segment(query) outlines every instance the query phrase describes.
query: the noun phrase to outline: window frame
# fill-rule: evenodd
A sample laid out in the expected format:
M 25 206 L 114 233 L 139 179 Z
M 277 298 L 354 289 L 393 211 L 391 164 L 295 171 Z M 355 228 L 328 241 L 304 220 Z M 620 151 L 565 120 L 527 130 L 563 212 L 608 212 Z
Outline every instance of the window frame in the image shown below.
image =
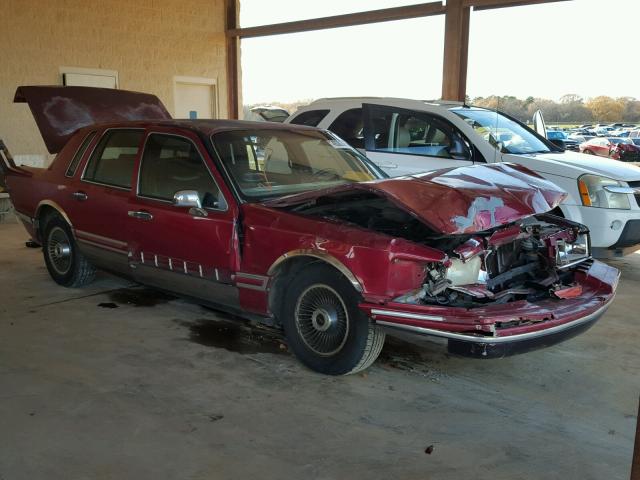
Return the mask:
M 71 160 L 68 164 L 65 173 L 65 177 L 69 178 L 73 178 L 76 174 L 81 163 L 85 155 L 89 150 L 89 148 L 97 136 L 97 130 L 92 130 L 86 134 L 83 138 Z M 90 152 L 93 153 L 93 148 Z
M 111 127 L 113 128 L 108 128 L 103 131 L 98 140 L 94 145 L 88 158 L 86 159 L 80 180 L 83 182 L 102 186 L 129 192 L 132 192 L 133 182 L 133 173 L 135 173 L 135 163 L 139 158 L 141 150 L 140 146 L 145 137 L 144 133 L 145 129 L 140 127 Z M 87 169 L 98 146 L 105 137 L 112 131 L 139 131 L 143 132 L 136 156 L 134 160 L 134 167 L 132 171 L 132 185 L 129 187 L 101 182 L 86 178 Z
M 144 143 L 140 152 L 136 177 L 135 193 L 135 197 L 151 201 L 155 201 L 169 204 L 173 206 L 173 201 L 141 194 L 140 191 L 140 184 L 143 161 L 149 138 L 153 135 L 160 135 L 184 139 L 191 143 L 196 150 L 210 178 L 224 200 L 225 208 L 201 207 L 206 210 L 213 212 L 227 212 L 230 207 L 229 201 L 214 176 L 201 150 L 193 139 L 185 135 L 151 130 L 144 136 Z
M 445 161 L 449 160 L 458 161 L 465 161 L 471 163 L 486 164 L 486 161 L 474 144 L 454 123 L 443 117 L 428 111 L 416 110 L 388 105 L 372 104 L 363 104 L 363 132 L 365 143 L 365 151 L 386 154 L 417 156 L 426 158 L 439 159 Z M 471 154 L 470 160 L 457 160 L 451 157 L 442 157 L 417 153 L 382 150 L 375 147 L 375 139 L 373 135 L 373 115 L 376 110 L 381 110 L 393 113 L 426 117 L 435 120 L 433 127 L 440 129 L 439 124 L 449 129 L 450 133 L 459 135 L 467 145 Z

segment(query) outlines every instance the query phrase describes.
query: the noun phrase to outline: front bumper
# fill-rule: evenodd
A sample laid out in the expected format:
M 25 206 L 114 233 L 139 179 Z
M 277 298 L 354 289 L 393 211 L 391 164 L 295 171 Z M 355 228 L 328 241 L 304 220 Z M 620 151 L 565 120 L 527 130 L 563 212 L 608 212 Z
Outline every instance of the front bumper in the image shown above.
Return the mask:
M 633 206 L 634 199 L 629 199 L 632 204 L 632 209 L 626 210 L 598 208 L 563 204 L 561 207 L 566 218 L 585 225 L 590 229 L 591 244 L 594 249 L 599 249 L 622 248 L 617 246 L 620 240 L 624 240 L 626 247 L 631 247 L 636 245 L 640 245 L 640 233 L 623 239 L 623 235 L 627 225 L 640 222 L 640 211 Z
M 581 296 L 569 299 L 548 299 L 533 303 L 522 301 L 471 309 L 409 304 L 389 303 L 382 305 L 362 304 L 361 308 L 381 327 L 394 331 L 445 338 L 449 340 L 449 350 L 455 354 L 484 358 L 502 357 L 549 346 L 568 339 L 587 330 L 604 314 L 614 297 L 620 273 L 617 269 L 594 260 L 590 266 L 586 262 L 582 269 L 576 272 L 576 279 L 583 289 Z

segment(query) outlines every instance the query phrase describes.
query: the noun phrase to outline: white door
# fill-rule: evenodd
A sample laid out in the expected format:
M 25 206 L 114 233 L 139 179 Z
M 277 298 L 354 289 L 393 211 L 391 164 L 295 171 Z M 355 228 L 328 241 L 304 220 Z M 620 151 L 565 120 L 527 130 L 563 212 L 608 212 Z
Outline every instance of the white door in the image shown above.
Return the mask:
M 363 104 L 365 148 L 367 157 L 392 177 L 407 175 L 445 168 L 471 165 L 473 161 L 472 146 L 455 127 L 445 120 L 428 113 L 387 106 Z
M 212 84 L 175 81 L 175 118 L 180 119 L 211 119 L 217 117 L 215 98 L 215 85 Z

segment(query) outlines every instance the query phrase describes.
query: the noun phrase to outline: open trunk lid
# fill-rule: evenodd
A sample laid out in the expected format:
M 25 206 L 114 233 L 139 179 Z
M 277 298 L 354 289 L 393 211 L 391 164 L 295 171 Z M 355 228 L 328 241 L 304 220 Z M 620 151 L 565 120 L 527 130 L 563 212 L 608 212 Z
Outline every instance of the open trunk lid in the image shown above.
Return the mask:
M 122 121 L 151 120 L 164 120 L 172 118 L 163 104 L 155 95 L 130 91 L 90 87 L 62 86 L 19 86 L 15 92 L 14 102 L 28 104 L 48 150 L 52 154 L 58 153 L 76 130 L 89 125 Z
M 465 234 L 483 231 L 552 210 L 559 205 L 566 196 L 565 192 L 555 185 L 522 166 L 503 163 L 499 164 L 471 166 L 439 170 L 423 174 L 369 182 L 353 183 L 332 188 L 297 194 L 265 202 L 266 206 L 287 208 L 308 203 L 318 203 L 326 199 L 332 200 L 360 192 L 370 192 L 387 198 L 394 204 L 413 215 L 434 231 L 447 235 Z

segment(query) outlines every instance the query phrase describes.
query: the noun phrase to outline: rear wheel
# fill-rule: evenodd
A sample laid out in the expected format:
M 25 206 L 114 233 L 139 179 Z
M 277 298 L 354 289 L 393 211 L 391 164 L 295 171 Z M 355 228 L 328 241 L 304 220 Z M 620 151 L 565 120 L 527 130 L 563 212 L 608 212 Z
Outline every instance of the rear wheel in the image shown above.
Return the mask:
M 371 365 L 378 356 L 384 343 L 385 335 L 358 307 L 359 294 L 343 276 L 327 265 L 314 265 L 304 269 L 293 279 L 285 296 L 284 301 L 282 322 L 289 346 L 302 363 L 314 370 L 324 374 L 339 375 L 354 373 L 365 369 Z
M 589 149 L 586 149 L 582 152 L 589 155 L 594 155 L 594 152 L 593 151 Z
M 66 287 L 80 287 L 89 283 L 94 279 L 95 269 L 78 249 L 69 226 L 60 216 L 56 215 L 49 218 L 44 227 L 43 242 L 43 252 L 46 266 L 50 275 L 55 282 Z

